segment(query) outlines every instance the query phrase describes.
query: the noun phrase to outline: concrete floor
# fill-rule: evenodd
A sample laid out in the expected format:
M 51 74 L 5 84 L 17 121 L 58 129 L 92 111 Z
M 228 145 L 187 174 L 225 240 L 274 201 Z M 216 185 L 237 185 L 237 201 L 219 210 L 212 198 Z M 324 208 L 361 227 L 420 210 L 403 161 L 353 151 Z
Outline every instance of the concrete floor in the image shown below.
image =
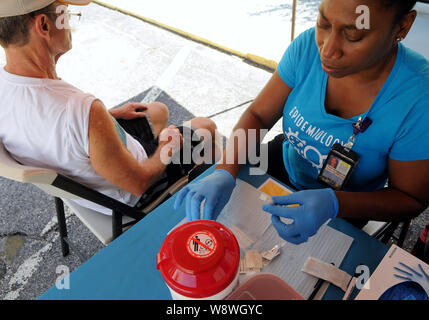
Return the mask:
M 200 39 L 237 52 L 243 55 L 252 54 L 277 63 L 290 43 L 292 24 L 292 6 L 293 0 L 219 0 L 211 2 L 196 0 L 177 1 L 173 0 L 160 0 L 155 2 L 146 0 L 96 0 L 96 1 L 137 15 L 185 34 L 193 38 Z M 418 2 L 415 8 L 418 13 L 417 18 L 410 32 L 405 40 L 404 44 L 416 50 L 429 59 L 429 45 L 426 32 L 429 28 L 429 3 Z M 296 13 L 295 37 L 315 24 L 318 14 L 318 10 L 321 0 L 297 0 Z
M 234 110 L 223 112 L 253 99 L 269 79 L 272 73 L 246 63 L 238 58 L 189 40 L 116 11 L 94 4 L 81 8 L 86 19 L 73 35 L 75 47 L 58 61 L 58 73 L 64 80 L 100 98 L 109 109 L 130 100 L 141 101 L 148 96 L 166 103 L 170 109 L 170 123 L 178 125 L 196 116 L 208 116 L 216 114 L 213 118 L 222 134 L 229 135 L 238 116 L 248 104 Z M 54 285 L 62 265 L 67 266 L 71 272 L 81 264 L 77 256 L 73 254 L 63 259 L 59 245 L 54 203 L 52 198 L 31 185 L 26 185 L 0 178 L 0 299 L 34 299 Z M 71 238 L 88 258 L 104 247 L 75 217 L 69 215 L 67 221 Z M 4 65 L 5 59 L 2 51 L 0 55 L 0 65 Z M 281 131 L 279 126 L 276 133 Z
M 256 96 L 271 76 L 269 71 L 250 64 L 237 57 L 190 40 L 137 19 L 95 4 L 80 8 L 85 18 L 82 24 L 74 33 L 74 49 L 59 60 L 58 73 L 66 81 L 100 98 L 109 109 L 130 100 L 140 101 L 148 97 L 164 102 L 169 106 L 171 116 L 170 123 L 177 125 L 195 116 L 213 116 L 222 134 L 228 136 L 239 116 Z M 61 257 L 53 199 L 35 187 L 18 183 L 0 178 L 0 299 L 35 299 L 53 285 L 61 272 L 61 266 L 66 266 L 71 272 L 82 263 L 74 253 L 65 258 Z M 104 246 L 69 212 L 67 220 L 70 236 L 88 258 L 95 254 Z M 427 211 L 414 220 L 404 246 L 410 250 L 422 227 L 429 221 L 429 212 Z M 283 6 L 274 2 L 262 8 L 253 3 L 255 10 L 280 13 L 277 22 L 289 19 L 281 15 Z M 271 131 L 266 140 L 281 132 L 280 122 Z M 239 50 L 264 55 L 267 51 L 257 52 L 244 45 Z M 278 57 L 277 48 L 264 56 L 270 59 Z M 0 65 L 4 64 L 4 54 L 0 52 Z M 286 34 L 283 47 L 287 46 L 289 38 Z M 211 40 L 221 43 L 222 37 Z M 200 36 L 209 37 L 209 33 Z M 194 30 L 187 31 L 196 34 Z

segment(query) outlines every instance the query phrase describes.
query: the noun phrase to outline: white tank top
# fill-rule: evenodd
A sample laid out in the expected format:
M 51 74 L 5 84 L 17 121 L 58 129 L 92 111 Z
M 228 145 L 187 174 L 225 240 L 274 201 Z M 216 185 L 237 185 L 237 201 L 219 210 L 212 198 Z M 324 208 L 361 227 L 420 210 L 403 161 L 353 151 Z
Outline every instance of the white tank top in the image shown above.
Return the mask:
M 43 79 L 24 77 L 8 73 L 1 67 L 0 72 L 0 138 L 8 152 L 19 162 L 25 165 L 52 169 L 80 183 L 129 205 L 134 206 L 140 197 L 127 192 L 109 182 L 96 173 L 90 162 L 88 130 L 90 109 L 95 97 L 80 90 L 61 80 Z M 126 144 L 128 149 L 140 164 L 148 158 L 144 148 L 130 135 L 126 133 Z M 111 216 L 111 211 L 89 201 L 83 200 L 74 200 L 79 204 Z

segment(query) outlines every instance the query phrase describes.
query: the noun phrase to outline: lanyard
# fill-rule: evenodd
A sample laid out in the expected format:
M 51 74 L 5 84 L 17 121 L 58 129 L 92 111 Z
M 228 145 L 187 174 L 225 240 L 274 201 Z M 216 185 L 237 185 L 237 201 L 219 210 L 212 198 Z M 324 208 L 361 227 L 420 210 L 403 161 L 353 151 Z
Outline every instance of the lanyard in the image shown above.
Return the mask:
M 351 150 L 354 145 L 356 138 L 357 134 L 362 133 L 372 124 L 372 121 L 366 114 L 365 117 L 363 121 L 362 122 L 362 117 L 359 117 L 358 121 L 352 125 L 353 127 L 353 134 L 349 139 L 345 147 Z

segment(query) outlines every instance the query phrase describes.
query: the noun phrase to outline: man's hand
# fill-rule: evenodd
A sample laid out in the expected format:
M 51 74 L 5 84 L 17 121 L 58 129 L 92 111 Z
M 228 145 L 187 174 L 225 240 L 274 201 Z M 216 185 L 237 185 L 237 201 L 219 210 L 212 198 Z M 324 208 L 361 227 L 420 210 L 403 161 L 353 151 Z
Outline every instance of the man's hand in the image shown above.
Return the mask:
M 144 117 L 147 115 L 143 112 L 149 108 L 146 104 L 134 102 L 130 102 L 125 104 L 120 107 L 112 109 L 109 110 L 109 112 L 114 118 L 118 119 L 131 120 L 137 118 Z

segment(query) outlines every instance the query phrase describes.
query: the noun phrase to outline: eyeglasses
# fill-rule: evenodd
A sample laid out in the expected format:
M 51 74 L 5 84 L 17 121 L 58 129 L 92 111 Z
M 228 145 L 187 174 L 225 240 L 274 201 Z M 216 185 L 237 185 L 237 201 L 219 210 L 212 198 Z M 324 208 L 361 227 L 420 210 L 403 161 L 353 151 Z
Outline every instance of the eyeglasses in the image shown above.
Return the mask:
M 68 10 L 60 12 L 53 12 L 57 14 L 58 14 L 56 22 L 57 28 L 62 29 L 60 28 L 67 29 L 73 29 L 77 27 L 81 24 L 82 20 L 82 13 L 80 12 L 75 12 Z
M 68 10 L 63 10 L 61 11 L 48 11 L 43 13 L 46 14 L 56 14 L 56 25 L 58 29 L 73 29 L 77 27 L 81 24 L 82 20 L 82 13 L 80 12 L 75 12 Z M 34 18 L 35 16 L 34 14 L 30 13 L 30 17 Z
M 77 12 L 67 11 L 66 14 L 68 18 L 68 24 L 71 28 L 75 28 L 81 25 L 82 21 L 82 14 L 81 12 Z

